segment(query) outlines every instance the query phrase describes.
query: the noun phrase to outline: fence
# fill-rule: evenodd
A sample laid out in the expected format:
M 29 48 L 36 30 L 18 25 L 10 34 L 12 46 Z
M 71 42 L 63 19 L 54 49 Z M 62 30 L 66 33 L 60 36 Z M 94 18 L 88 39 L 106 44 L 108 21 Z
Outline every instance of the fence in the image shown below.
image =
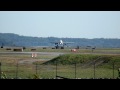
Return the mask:
M 120 69 L 115 65 L 118 63 L 114 62 L 112 63 L 110 68 L 106 68 L 106 69 L 101 67 L 100 69 L 99 66 L 97 66 L 98 63 L 97 62 L 91 63 L 88 64 L 90 65 L 86 65 L 74 63 L 71 65 L 63 65 L 57 63 L 57 61 L 55 65 L 48 65 L 33 63 L 35 64 L 20 64 L 19 62 L 15 62 L 17 63 L 15 64 L 4 63 L 0 62 L 0 79 L 116 79 L 120 78 L 120 73 L 118 69 Z

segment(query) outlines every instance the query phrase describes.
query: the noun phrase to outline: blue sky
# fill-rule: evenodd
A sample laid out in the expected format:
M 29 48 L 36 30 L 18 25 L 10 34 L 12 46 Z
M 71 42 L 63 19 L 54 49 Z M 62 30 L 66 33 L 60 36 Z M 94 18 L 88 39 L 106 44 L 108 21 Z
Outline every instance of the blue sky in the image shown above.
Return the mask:
M 63 38 L 61 37 L 76 38 L 90 38 L 88 39 L 97 38 L 120 38 L 120 11 L 0 11 L 0 33 L 13 33 L 25 36 L 42 37 L 56 37 Z

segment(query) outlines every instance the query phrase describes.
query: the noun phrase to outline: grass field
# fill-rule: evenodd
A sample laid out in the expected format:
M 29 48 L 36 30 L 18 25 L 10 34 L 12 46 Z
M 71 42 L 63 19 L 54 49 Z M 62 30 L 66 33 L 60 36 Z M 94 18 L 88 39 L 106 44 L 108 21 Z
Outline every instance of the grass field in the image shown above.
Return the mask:
M 1 67 L 0 65 L 1 71 L 1 78 L 5 78 L 4 74 L 5 76 L 6 74 L 6 78 L 33 79 L 39 78 L 44 79 L 52 79 L 57 77 L 55 76 L 59 76 L 72 79 L 77 78 L 91 79 L 92 78 L 117 78 L 118 76 L 118 68 L 120 68 L 120 50 L 119 48 L 115 48 L 111 49 L 110 48 L 102 49 L 97 49 L 92 52 L 92 50 L 88 49 L 80 49 L 76 52 L 71 52 L 71 50 L 70 48 L 66 49 L 52 49 L 48 48 L 48 49 L 37 48 L 36 51 L 37 52 L 62 52 L 66 54 L 61 56 L 53 55 L 40 55 L 40 53 L 37 57 L 33 58 L 32 59 L 31 54 L 11 54 L 13 53 L 8 54 L 0 53 L 0 57 Z M 92 60 L 95 60 L 95 57 L 102 57 L 96 64 L 95 66 Z M 0 52 L 14 52 L 11 50 L 9 51 L 4 48 L 2 48 L 1 47 Z M 27 63 L 29 62 L 24 60 L 38 60 L 38 61 L 30 63 Z M 27 52 L 31 52 L 31 50 L 32 49 L 28 48 L 23 51 Z M 49 61 L 50 62 L 54 62 L 54 64 L 42 64 Z M 65 62 L 68 64 L 61 64 L 60 62 Z M 76 65 L 73 62 L 75 62 L 77 61 L 82 63 L 76 63 Z M 21 61 L 26 61 L 23 63 L 18 63 Z M 53 61 L 59 61 L 57 64 Z M 41 60 L 43 59 L 49 59 L 47 60 Z M 74 64 L 70 64 L 70 62 L 72 62 Z M 113 64 L 114 60 L 116 62 Z M 67 53 L 67 57 L 66 55 Z M 60 61 L 58 60 L 62 60 Z M 69 62 L 67 61 L 71 61 Z M 104 60 L 104 64 L 103 62 Z M 56 58 L 58 59 L 55 59 Z M 91 59 L 92 58 L 94 59 Z

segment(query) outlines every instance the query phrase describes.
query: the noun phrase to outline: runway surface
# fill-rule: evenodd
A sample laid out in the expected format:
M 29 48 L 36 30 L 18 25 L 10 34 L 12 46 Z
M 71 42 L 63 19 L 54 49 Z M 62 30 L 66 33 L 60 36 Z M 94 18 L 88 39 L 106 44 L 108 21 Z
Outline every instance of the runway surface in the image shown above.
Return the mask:
M 0 52 L 0 54 L 30 54 L 34 53 L 44 55 L 61 55 L 65 53 L 57 52 Z
M 48 55 L 53 56 L 58 56 L 63 54 L 65 53 L 55 52 L 0 52 L 0 55 L 30 55 L 31 56 L 33 54 L 41 55 L 45 55 L 48 56 L 46 55 L 50 56 Z M 47 61 L 52 59 L 43 58 L 39 59 L 33 57 L 32 56 L 30 60 L 30 58 L 28 59 L 21 59 L 17 62 L 20 64 L 32 64 L 33 62 L 40 61 Z

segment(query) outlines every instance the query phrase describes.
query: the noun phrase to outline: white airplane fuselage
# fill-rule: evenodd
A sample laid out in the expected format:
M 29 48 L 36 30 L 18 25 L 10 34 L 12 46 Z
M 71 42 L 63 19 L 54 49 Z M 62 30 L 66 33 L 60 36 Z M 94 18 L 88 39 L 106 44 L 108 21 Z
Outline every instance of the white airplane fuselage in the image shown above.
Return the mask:
M 63 45 L 63 41 L 61 39 L 59 43 L 59 44 Z
M 74 42 L 64 42 L 61 40 L 57 42 L 51 42 L 55 44 L 56 49 L 60 48 L 63 49 L 64 49 L 64 47 L 65 45 L 73 43 Z

